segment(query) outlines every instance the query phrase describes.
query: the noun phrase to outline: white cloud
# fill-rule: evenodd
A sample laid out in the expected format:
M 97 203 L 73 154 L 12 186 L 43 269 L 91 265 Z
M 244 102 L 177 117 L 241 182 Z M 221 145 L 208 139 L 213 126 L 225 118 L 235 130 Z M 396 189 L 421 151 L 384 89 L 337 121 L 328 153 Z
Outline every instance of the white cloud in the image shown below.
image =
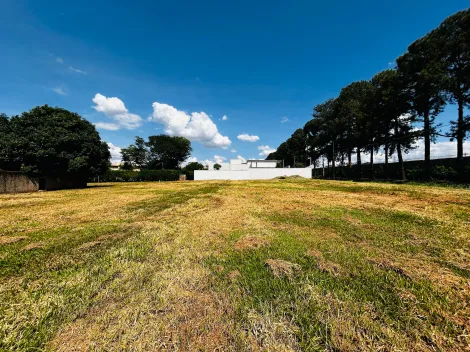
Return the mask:
M 243 141 L 250 142 L 255 142 L 259 140 L 260 138 L 257 136 L 255 135 L 241 134 L 237 136 L 238 139 Z
M 181 136 L 187 138 L 192 141 L 198 141 L 208 148 L 220 148 L 227 149 L 231 144 L 230 139 L 226 136 L 221 135 L 218 131 L 217 126 L 205 112 L 192 112 L 190 115 L 183 111 L 178 110 L 172 106 L 155 102 L 153 104 L 153 114 L 148 120 L 163 124 L 165 128 L 165 132 L 171 136 Z
M 225 157 L 217 155 L 214 155 L 214 159 L 215 163 L 219 163 L 217 164 L 223 163 L 226 159 Z
M 92 107 L 97 111 L 103 113 L 114 121 L 111 123 L 103 122 L 99 122 L 94 124 L 99 128 L 111 130 L 116 130 L 121 128 L 130 129 L 134 129 L 142 125 L 142 118 L 138 115 L 129 113 L 125 106 L 123 101 L 116 97 L 112 97 L 108 98 L 98 93 L 97 93 L 92 100 L 96 105 Z
M 61 57 L 57 57 L 56 59 L 56 63 L 57 62 L 61 64 L 63 64 L 64 61 L 63 60 Z
M 220 119 L 221 121 L 225 121 L 229 119 L 228 118 L 226 115 L 223 115 Z
M 240 155 L 239 156 L 238 154 L 237 159 L 242 161 L 242 163 L 246 163 L 246 159 Z
M 282 123 L 287 123 L 289 120 L 289 118 L 287 117 L 282 117 L 280 121 Z
M 276 151 L 277 149 L 272 148 L 267 145 L 262 145 L 257 147 L 257 149 L 260 150 L 259 156 L 267 156 L 272 153 Z
M 111 154 L 111 163 L 120 163 L 121 161 L 121 148 L 109 142 L 107 143 Z
M 61 86 L 51 89 L 56 93 L 63 96 L 67 96 L 68 95 L 68 91 L 66 87 L 62 86 Z
M 115 131 L 120 129 L 120 127 L 118 124 L 112 123 L 102 122 L 98 122 L 94 124 L 96 127 L 96 128 L 104 130 Z
M 233 153 L 236 153 L 238 151 L 234 149 L 231 149 L 232 154 Z
M 75 68 L 71 66 L 69 66 L 68 69 L 73 72 L 86 75 L 88 74 L 86 72 Z

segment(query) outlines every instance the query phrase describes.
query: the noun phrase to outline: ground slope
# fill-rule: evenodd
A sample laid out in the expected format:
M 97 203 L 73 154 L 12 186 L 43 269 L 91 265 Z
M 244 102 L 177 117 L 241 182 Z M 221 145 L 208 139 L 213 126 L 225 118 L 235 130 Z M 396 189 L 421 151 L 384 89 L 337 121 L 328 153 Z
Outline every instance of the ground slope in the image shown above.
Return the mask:
M 460 351 L 468 346 L 470 322 L 470 191 L 435 187 L 304 180 L 273 180 L 269 181 L 98 184 L 87 189 L 0 196 L 0 350 L 114 351 L 119 350 L 295 351 L 306 350 Z

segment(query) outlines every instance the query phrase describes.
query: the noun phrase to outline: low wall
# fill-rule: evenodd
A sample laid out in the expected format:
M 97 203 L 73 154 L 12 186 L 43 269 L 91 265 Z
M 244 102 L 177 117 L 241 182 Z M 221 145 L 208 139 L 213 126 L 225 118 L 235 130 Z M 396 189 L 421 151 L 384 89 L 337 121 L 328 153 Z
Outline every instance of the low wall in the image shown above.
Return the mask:
M 228 171 L 221 170 L 217 171 L 207 170 L 194 170 L 194 180 L 256 180 L 271 179 L 282 176 L 300 176 L 306 178 L 312 178 L 312 170 L 309 168 L 251 168 L 245 171 L 227 170 Z
M 20 172 L 4 171 L 0 170 L 0 193 L 18 193 L 37 192 L 39 189 L 39 184 L 38 179 L 29 177 Z

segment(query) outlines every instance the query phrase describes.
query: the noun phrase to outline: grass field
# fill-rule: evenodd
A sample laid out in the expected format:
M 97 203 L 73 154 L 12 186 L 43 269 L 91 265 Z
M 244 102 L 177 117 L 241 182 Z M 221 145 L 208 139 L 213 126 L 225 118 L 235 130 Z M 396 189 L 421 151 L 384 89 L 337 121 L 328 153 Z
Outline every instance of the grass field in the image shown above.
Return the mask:
M 421 186 L 302 180 L 95 184 L 87 189 L 0 196 L 0 350 L 34 351 L 41 350 L 68 351 L 153 351 L 160 350 L 203 351 L 458 351 L 468 349 L 470 341 L 470 190 Z

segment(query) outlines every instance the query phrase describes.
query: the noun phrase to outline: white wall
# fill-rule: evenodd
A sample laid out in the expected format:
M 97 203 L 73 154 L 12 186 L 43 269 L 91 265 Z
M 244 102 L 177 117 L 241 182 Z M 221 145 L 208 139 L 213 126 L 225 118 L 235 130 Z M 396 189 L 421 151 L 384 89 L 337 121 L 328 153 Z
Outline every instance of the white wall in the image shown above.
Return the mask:
M 251 168 L 245 171 L 225 171 L 221 170 L 217 171 L 199 170 L 195 170 L 194 176 L 194 180 L 250 180 L 272 179 L 281 176 L 293 176 L 297 175 L 306 178 L 312 178 L 312 170 L 308 168 Z
M 249 161 L 248 164 L 251 164 L 251 168 L 276 168 L 277 161 L 263 161 L 259 162 L 253 161 Z

